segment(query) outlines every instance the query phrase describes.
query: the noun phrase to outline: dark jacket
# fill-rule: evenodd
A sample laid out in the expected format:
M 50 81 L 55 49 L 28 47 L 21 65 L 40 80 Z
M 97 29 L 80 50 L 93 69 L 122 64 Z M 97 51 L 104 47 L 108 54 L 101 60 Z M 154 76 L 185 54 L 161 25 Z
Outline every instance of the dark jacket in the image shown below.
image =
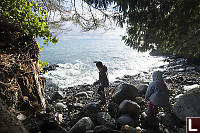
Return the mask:
M 107 66 L 106 68 L 105 64 L 99 73 L 99 80 L 94 83 L 94 85 L 100 84 L 100 86 L 105 87 L 109 87 L 109 83 L 107 75 L 108 75 L 107 72 Z

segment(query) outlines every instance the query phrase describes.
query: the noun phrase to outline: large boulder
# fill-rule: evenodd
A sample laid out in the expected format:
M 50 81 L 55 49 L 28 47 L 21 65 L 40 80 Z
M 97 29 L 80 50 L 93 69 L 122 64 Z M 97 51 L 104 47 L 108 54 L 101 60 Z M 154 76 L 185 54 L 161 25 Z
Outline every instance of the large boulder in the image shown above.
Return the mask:
M 116 118 L 119 116 L 119 112 L 118 107 L 119 105 L 112 101 L 110 101 L 108 105 L 108 111 L 111 116 L 111 117 Z
M 117 130 L 114 130 L 104 126 L 105 125 L 100 125 L 98 126 L 97 126 L 94 128 L 94 132 L 92 133 L 123 133 Z
M 184 121 L 186 120 L 186 117 L 199 117 L 200 115 L 200 108 L 199 104 L 200 98 L 200 88 L 196 88 L 192 89 L 188 91 L 177 99 L 176 98 L 176 102 L 172 108 L 175 115 L 180 119 Z
M 94 103 L 90 103 L 84 106 L 79 114 L 81 117 L 90 117 L 94 123 L 96 123 L 96 119 L 97 115 L 100 110 L 100 105 L 98 103 L 92 102 Z
M 174 117 L 171 113 L 167 113 L 161 112 L 158 114 L 160 122 L 164 125 L 168 127 L 175 127 L 173 126 L 177 125 L 176 119 Z
M 130 100 L 124 100 L 124 102 L 123 100 L 119 106 L 119 110 L 120 114 L 128 114 L 132 116 L 132 115 L 136 115 L 139 114 L 140 108 L 140 107 L 137 103 Z
M 82 112 L 84 112 L 86 114 L 93 114 L 93 113 L 97 114 L 99 112 L 100 108 L 100 107 L 99 103 L 98 103 L 92 102 L 94 103 L 89 103 L 83 107 Z
M 138 90 L 140 94 L 145 95 L 146 91 L 147 91 L 148 85 L 146 84 L 142 84 L 138 86 Z
M 84 117 L 78 121 L 70 130 L 69 133 L 83 133 L 87 131 L 88 130 L 90 130 L 94 128 L 94 125 L 92 121 L 89 117 Z
M 120 116 L 117 120 L 118 127 L 119 125 L 120 127 L 124 125 L 129 125 L 134 127 L 134 120 L 130 117 L 132 116 L 127 115 L 124 115 Z
M 134 86 L 130 84 L 123 84 L 120 86 L 120 90 L 114 94 L 112 98 L 114 102 L 119 103 L 120 103 L 124 100 L 126 99 L 127 100 L 134 100 L 138 93 L 138 89 Z
M 107 127 L 114 128 L 116 128 L 116 123 L 115 119 L 110 116 L 107 112 L 99 112 L 97 115 L 97 124 L 99 125 L 103 125 Z

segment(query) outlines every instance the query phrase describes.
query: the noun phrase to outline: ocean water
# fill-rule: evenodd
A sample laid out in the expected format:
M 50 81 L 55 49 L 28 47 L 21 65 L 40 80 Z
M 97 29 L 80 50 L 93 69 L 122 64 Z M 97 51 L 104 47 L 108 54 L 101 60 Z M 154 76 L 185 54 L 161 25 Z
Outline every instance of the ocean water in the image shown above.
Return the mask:
M 156 68 L 160 66 L 165 64 L 162 57 L 156 57 L 150 56 L 148 52 L 143 53 L 139 53 L 131 48 L 125 45 L 121 39 L 120 34 L 121 29 L 108 32 L 102 32 L 98 33 L 94 32 L 85 33 L 77 32 L 73 32 L 66 35 L 61 36 L 59 41 L 57 45 L 51 45 L 45 48 L 45 50 L 40 53 L 40 58 L 42 61 L 46 61 L 50 64 L 57 64 L 60 66 L 54 71 L 50 71 L 43 75 L 48 80 L 49 80 L 57 85 L 62 88 L 66 87 L 70 87 L 83 84 L 91 84 L 98 79 L 98 71 L 95 65 L 94 61 L 102 61 L 108 68 L 109 81 L 111 82 L 116 80 L 117 77 L 121 77 L 125 75 L 133 75 L 142 72 L 147 72 L 151 69 Z M 41 43 L 39 39 L 38 42 Z

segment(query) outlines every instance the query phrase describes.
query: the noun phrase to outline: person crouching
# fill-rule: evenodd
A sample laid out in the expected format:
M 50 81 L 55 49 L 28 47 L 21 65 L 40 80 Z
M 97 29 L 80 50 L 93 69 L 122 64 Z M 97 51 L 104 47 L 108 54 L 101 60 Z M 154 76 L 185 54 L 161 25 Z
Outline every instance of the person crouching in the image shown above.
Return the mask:
M 145 100 L 149 100 L 147 112 L 147 116 L 156 116 L 158 113 L 158 107 L 161 107 L 165 109 L 169 107 L 170 103 L 169 105 L 169 91 L 164 81 L 163 82 L 162 73 L 161 71 L 156 71 L 154 72 L 153 73 L 153 82 L 148 86 L 145 97 Z

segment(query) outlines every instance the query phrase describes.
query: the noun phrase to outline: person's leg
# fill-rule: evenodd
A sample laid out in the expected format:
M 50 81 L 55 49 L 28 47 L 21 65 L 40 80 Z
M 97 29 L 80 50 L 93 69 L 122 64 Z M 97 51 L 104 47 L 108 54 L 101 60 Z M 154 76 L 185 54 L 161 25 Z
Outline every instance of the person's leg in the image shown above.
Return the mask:
M 104 87 L 100 86 L 99 85 L 98 92 L 99 96 L 100 94 L 100 99 L 102 103 L 103 104 L 107 103 L 106 102 L 105 98 Z
M 158 113 L 158 106 L 154 105 L 153 106 L 153 113 L 155 117 Z
M 147 114 L 149 116 L 156 116 L 158 113 L 158 107 L 157 106 L 153 104 L 149 101 L 148 105 Z

